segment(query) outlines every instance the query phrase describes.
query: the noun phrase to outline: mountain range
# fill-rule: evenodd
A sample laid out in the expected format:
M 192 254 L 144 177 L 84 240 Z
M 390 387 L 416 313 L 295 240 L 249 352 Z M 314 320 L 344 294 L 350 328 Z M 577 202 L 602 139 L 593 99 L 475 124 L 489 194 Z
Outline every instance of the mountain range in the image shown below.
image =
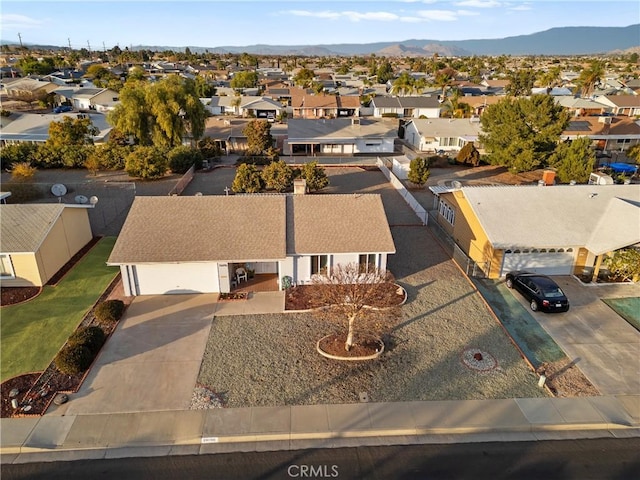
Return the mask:
M 441 56 L 506 55 L 577 55 L 600 54 L 616 51 L 623 51 L 640 46 L 640 23 L 624 27 L 559 27 L 531 34 L 495 39 L 483 39 L 448 41 L 411 39 L 398 42 L 391 42 L 302 45 L 275 45 L 261 44 L 242 46 L 221 46 L 213 47 L 187 46 L 192 53 L 245 53 L 257 55 L 339 56 L 375 55 L 388 57 L 399 56 L 432 56 L 436 53 Z M 171 51 L 184 51 L 187 47 L 140 45 L 131 47 L 135 50 Z M 65 48 L 59 47 L 30 45 L 30 47 L 55 48 Z M 3 44 L 15 44 L 4 41 L 0 41 Z

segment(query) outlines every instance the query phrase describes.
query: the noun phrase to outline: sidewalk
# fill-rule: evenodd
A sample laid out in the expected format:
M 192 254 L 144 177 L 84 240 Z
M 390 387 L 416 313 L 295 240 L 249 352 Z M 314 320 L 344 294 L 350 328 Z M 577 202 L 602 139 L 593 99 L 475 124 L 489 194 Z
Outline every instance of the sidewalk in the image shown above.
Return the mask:
M 347 404 L 151 412 L 54 417 L 50 416 L 15 419 L 2 419 L 0 449 L 2 463 L 17 463 L 87 459 L 258 451 L 291 450 L 314 448 L 501 441 L 527 441 L 561 439 L 614 437 L 623 438 L 640 436 L 640 396 L 611 396 L 607 397 L 559 398 L 528 398 L 520 399 Z

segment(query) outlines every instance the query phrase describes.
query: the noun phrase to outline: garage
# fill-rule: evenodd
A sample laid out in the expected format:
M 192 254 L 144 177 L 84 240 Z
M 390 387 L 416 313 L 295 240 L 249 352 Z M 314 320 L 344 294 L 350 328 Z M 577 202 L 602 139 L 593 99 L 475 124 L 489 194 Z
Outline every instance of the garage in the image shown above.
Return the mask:
M 219 292 L 218 272 L 217 263 L 197 263 L 160 264 L 142 264 L 126 266 L 125 291 L 130 291 L 135 295 L 172 294 L 201 293 Z
M 571 248 L 551 248 L 549 249 L 509 249 L 504 252 L 501 274 L 503 276 L 510 271 L 524 270 L 547 275 L 572 275 L 576 252 Z

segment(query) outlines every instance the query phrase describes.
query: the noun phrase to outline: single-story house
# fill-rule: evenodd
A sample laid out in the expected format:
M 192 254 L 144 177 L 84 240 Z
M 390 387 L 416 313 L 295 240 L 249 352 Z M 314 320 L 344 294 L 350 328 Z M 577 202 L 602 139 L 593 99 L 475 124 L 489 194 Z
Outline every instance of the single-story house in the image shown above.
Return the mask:
M 20 143 L 41 143 L 46 142 L 49 137 L 49 127 L 52 122 L 62 122 L 64 117 L 79 118 L 86 117 L 90 118 L 92 123 L 99 131 L 98 135 L 92 137 L 94 143 L 103 143 L 107 141 L 112 127 L 107 121 L 105 115 L 101 114 L 78 113 L 68 112 L 70 113 L 50 114 L 41 114 L 25 113 L 19 114 L 13 113 L 17 117 L 10 123 L 3 126 L 0 132 L 0 145 L 4 145 Z
M 561 136 L 562 139 L 571 140 L 585 136 L 592 139 L 594 147 L 599 150 L 608 151 L 615 151 L 619 152 L 627 150 L 634 145 L 640 143 L 640 123 L 632 118 L 624 116 L 586 116 L 572 118 L 568 126 L 563 132 Z
M 106 88 L 81 88 L 73 91 L 70 98 L 67 99 L 72 105 L 74 109 L 81 110 L 94 110 L 100 112 L 106 112 L 112 110 L 119 102 L 119 94 L 113 90 Z M 66 91 L 67 90 L 59 89 L 55 93 Z
M 87 208 L 83 206 L 56 204 L 0 204 L 1 219 L 0 256 L 2 268 L 0 274 L 3 287 L 43 286 L 79 251 L 93 238 Z
M 107 263 L 120 267 L 126 295 L 230 292 L 234 287 L 233 275 L 239 267 L 250 268 L 258 275 L 277 277 L 276 287 L 281 289 L 288 284 L 305 284 L 328 267 L 355 262 L 385 270 L 389 254 L 396 253 L 380 195 L 376 194 L 346 195 L 308 195 L 299 193 L 291 195 L 252 195 L 172 197 L 136 197 Z
M 404 124 L 404 134 L 403 138 L 416 149 L 423 152 L 436 152 L 440 150 L 454 152 L 458 151 L 468 143 L 473 142 L 479 149 L 479 143 L 478 138 L 481 131 L 481 126 L 478 117 L 466 119 L 448 119 L 444 118 L 422 119 L 413 119 Z
M 640 243 L 640 185 L 558 185 L 554 186 L 483 186 L 440 189 L 429 187 L 437 196 L 437 221 L 466 255 L 472 259 L 489 278 L 498 278 L 513 270 L 526 270 L 549 275 L 567 275 L 593 272 L 596 276 L 605 254 Z
M 0 83 L 0 90 L 2 93 L 14 98 L 27 97 L 36 98 L 40 96 L 45 96 L 55 90 L 58 86 L 51 82 L 30 78 L 17 78 L 16 77 L 3 79 Z
M 566 109 L 575 117 L 580 117 L 590 115 L 603 115 L 613 110 L 609 107 L 605 107 L 602 103 L 599 103 L 591 99 L 578 97 L 571 95 L 566 96 L 559 96 L 554 99 L 556 103 Z
M 268 114 L 272 114 L 278 117 L 285 108 L 282 104 L 268 97 L 254 96 L 239 96 L 233 95 L 231 96 L 214 96 L 209 99 L 202 99 L 206 109 L 214 116 L 225 115 L 240 115 L 244 117 L 252 116 L 258 118 L 267 118 Z
M 307 118 L 312 119 L 325 118 L 337 118 L 359 116 L 360 100 L 358 95 L 352 96 L 331 95 L 321 94 L 319 95 L 296 95 L 292 97 L 291 104 L 292 116 L 295 118 Z
M 336 155 L 375 154 L 394 153 L 394 142 L 397 137 L 397 126 L 393 122 L 355 118 L 321 119 L 317 120 L 309 119 L 289 119 L 287 123 L 288 127 L 288 135 L 283 146 L 283 155 Z
M 395 97 L 377 96 L 372 99 L 371 104 L 373 108 L 373 116 L 379 118 L 386 116 L 393 116 L 399 118 L 409 117 L 418 119 L 423 116 L 427 118 L 440 118 L 441 104 L 437 95 L 433 94 L 420 96 L 399 96 Z
M 640 95 L 600 95 L 595 97 L 595 101 L 609 108 L 611 108 L 614 115 L 623 115 L 631 117 L 640 116 Z

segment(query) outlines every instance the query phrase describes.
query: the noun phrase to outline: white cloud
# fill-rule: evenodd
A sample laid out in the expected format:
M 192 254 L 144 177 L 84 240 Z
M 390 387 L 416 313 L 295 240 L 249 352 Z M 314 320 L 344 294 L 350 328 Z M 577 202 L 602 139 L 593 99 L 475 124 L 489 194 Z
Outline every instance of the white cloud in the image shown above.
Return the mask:
M 16 14 L 8 14 L 0 16 L 0 29 L 25 29 L 36 28 L 44 24 L 43 22 L 27 16 Z
M 476 16 L 480 15 L 480 13 L 476 11 L 464 10 L 457 10 L 457 15 L 462 16 Z
M 529 4 L 522 4 L 512 7 L 510 7 L 509 10 L 516 11 L 528 11 L 532 10 L 532 6 Z
M 338 19 L 342 18 L 356 22 L 364 20 L 385 21 L 397 21 L 401 18 L 396 14 L 388 12 L 373 12 L 337 11 L 317 11 L 295 10 L 283 12 L 284 13 L 296 16 L 326 19 Z
M 426 20 L 447 21 L 453 21 L 457 20 L 458 16 L 455 11 L 445 10 L 423 10 L 416 13 L 421 18 Z
M 502 6 L 502 2 L 495 0 L 462 0 L 464 1 L 455 2 L 454 5 L 459 6 L 465 7 L 482 8 L 493 8 L 497 7 Z

